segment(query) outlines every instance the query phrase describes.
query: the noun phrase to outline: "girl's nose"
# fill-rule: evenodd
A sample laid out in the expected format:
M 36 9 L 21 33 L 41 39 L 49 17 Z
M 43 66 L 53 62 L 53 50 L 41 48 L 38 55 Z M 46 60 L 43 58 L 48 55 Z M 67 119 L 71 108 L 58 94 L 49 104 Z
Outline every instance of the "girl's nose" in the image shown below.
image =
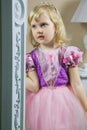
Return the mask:
M 38 28 L 38 33 L 43 33 L 43 31 L 41 27 Z

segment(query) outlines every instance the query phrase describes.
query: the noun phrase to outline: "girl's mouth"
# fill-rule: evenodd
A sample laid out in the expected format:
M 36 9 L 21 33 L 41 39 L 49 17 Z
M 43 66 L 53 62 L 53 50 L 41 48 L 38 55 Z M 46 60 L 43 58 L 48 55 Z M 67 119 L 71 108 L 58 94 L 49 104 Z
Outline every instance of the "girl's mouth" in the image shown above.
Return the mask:
M 40 35 L 42 36 L 38 36 L 38 39 L 44 39 L 44 36 Z

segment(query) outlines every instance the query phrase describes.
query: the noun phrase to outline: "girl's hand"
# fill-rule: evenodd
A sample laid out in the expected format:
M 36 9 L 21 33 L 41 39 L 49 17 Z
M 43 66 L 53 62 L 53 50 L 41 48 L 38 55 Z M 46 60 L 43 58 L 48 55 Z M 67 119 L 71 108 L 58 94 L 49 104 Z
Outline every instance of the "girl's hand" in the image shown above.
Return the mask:
M 37 71 L 30 71 L 32 72 L 28 72 L 26 78 L 26 89 L 32 92 L 36 92 L 35 93 L 39 91 L 39 81 L 38 76 L 36 72 Z

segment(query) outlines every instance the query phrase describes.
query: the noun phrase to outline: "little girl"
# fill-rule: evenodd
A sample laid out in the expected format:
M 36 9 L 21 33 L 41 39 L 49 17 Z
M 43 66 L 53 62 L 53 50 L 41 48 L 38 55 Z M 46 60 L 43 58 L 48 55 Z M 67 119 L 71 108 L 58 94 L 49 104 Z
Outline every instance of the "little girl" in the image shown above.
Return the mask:
M 26 59 L 26 71 L 27 75 L 26 80 L 26 87 L 27 91 L 26 100 L 26 130 L 87 130 L 87 121 L 86 117 L 87 107 L 87 99 L 84 88 L 81 81 L 80 77 L 78 73 L 78 66 L 79 64 L 82 60 L 82 53 L 79 48 L 78 48 L 74 46 L 65 46 L 65 45 L 68 41 L 62 19 L 58 11 L 53 5 L 49 4 L 40 4 L 35 7 L 31 12 L 29 17 L 30 31 L 30 38 L 31 42 L 35 48 L 34 50 L 27 54 Z

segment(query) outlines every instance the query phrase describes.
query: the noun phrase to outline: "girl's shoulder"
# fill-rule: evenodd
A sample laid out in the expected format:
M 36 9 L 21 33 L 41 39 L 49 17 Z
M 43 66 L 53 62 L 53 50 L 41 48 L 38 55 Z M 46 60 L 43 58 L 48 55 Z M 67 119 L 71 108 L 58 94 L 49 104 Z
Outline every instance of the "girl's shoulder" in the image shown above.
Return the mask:
M 62 62 L 67 66 L 75 66 L 79 64 L 81 61 L 82 63 L 82 58 L 83 52 L 81 51 L 82 50 L 75 46 L 61 46 L 60 49 L 60 54 L 62 58 Z
M 79 52 L 83 53 L 81 49 L 75 46 L 68 46 L 62 45 L 64 46 L 60 46 L 59 49 L 63 54 L 68 53 L 79 53 Z
M 28 53 L 26 55 L 26 73 L 35 69 L 35 59 L 36 59 L 35 55 L 34 55 L 36 50 L 38 49 L 36 48 L 34 49 Z
M 27 53 L 25 54 L 27 55 L 31 55 L 37 51 L 38 49 L 39 48 L 34 48 L 34 49 Z

